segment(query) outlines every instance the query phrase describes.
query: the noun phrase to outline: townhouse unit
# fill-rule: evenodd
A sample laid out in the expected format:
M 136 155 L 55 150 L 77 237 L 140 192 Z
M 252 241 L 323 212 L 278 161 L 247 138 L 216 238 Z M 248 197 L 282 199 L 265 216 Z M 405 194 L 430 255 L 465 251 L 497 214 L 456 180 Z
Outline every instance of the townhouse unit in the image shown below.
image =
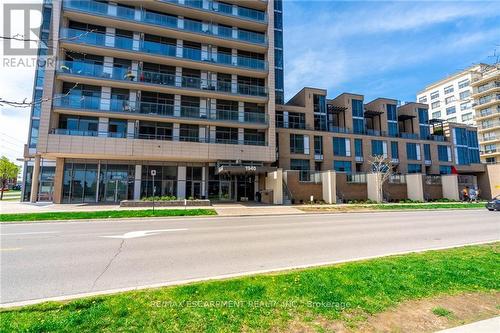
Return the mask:
M 275 135 L 274 120 L 275 100 L 283 104 L 283 48 L 281 0 L 236 1 L 190 0 L 109 1 L 44 1 L 42 37 L 51 47 L 39 49 L 39 58 L 56 58 L 54 67 L 38 67 L 35 79 L 34 99 L 45 101 L 34 106 L 31 115 L 29 141 L 24 153 L 26 158 L 24 200 L 38 200 L 68 203 L 91 202 L 115 202 L 155 194 L 190 198 L 213 197 L 237 200 L 243 198 L 251 200 L 258 189 L 258 173 L 266 171 L 275 160 Z M 258 172 L 251 175 L 243 173 L 246 166 Z M 153 184 L 152 168 L 157 173 Z
M 476 128 L 463 124 L 428 120 L 428 105 L 414 102 L 400 105 L 397 100 L 386 98 L 379 98 L 366 103 L 362 94 L 344 93 L 333 99 L 327 99 L 325 90 L 305 87 L 284 105 L 276 105 L 277 156 L 278 166 L 284 170 L 296 170 L 298 179 L 302 186 L 311 181 L 318 181 L 312 175 L 332 169 L 338 174 L 343 174 L 344 179 L 362 180 L 366 174 L 372 171 L 371 156 L 382 156 L 391 159 L 395 175 L 419 174 L 428 175 L 441 175 L 458 174 L 469 177 L 461 177 L 463 186 L 477 186 L 477 176 L 484 174 L 485 169 L 479 159 L 479 148 Z M 289 186 L 290 195 L 297 197 L 297 191 L 301 192 L 301 186 Z M 352 199 L 367 199 L 366 187 L 363 194 L 355 195 Z M 341 182 L 337 180 L 337 192 L 343 192 Z
M 464 70 L 446 77 L 425 87 L 422 91 L 418 92 L 416 97 L 418 102 L 429 105 L 429 119 L 440 119 L 452 122 L 462 123 L 472 125 L 476 124 L 475 118 L 476 114 L 474 108 L 472 97 L 472 88 L 471 83 L 478 73 L 489 65 L 481 64 L 470 66 Z
M 482 162 L 490 164 L 500 163 L 500 64 L 487 67 L 480 71 L 472 81 L 474 106 L 476 114 L 476 118 L 478 129 L 481 157 Z

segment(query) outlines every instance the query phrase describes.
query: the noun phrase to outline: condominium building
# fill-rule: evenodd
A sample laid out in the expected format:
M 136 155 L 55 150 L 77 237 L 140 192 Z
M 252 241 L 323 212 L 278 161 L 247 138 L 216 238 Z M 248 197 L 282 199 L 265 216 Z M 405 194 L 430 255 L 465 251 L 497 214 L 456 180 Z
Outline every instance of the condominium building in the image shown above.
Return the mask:
M 462 123 L 472 125 L 476 125 L 475 116 L 476 114 L 474 109 L 472 97 L 472 88 L 471 83 L 478 74 L 477 73 L 488 66 L 485 64 L 478 64 L 426 86 L 424 89 L 417 94 L 417 102 L 429 105 L 429 119 L 441 119 L 450 122 Z
M 366 103 L 362 94 L 344 93 L 333 99 L 327 99 L 325 90 L 305 87 L 284 105 L 276 105 L 276 121 L 278 149 L 278 165 L 284 170 L 288 170 L 284 180 L 287 184 L 289 195 L 297 201 L 309 201 L 312 194 L 321 199 L 321 188 L 314 183 L 320 182 L 319 174 L 332 169 L 336 174 L 336 193 L 338 198 L 344 201 L 367 199 L 367 176 L 372 170 L 372 156 L 382 156 L 391 160 L 394 174 L 386 190 L 387 200 L 400 200 L 408 198 L 405 176 L 413 174 L 423 174 L 427 177 L 422 186 L 426 190 L 421 194 L 425 199 L 440 198 L 443 194 L 439 186 L 437 192 L 433 190 L 434 179 L 440 179 L 439 175 L 459 174 L 459 186 L 477 187 L 478 178 L 484 176 L 485 168 L 480 162 L 476 128 L 470 125 L 428 120 L 428 105 L 414 102 L 400 105 L 397 100 L 382 97 Z
M 476 116 L 482 162 L 492 164 L 500 162 L 500 64 L 487 67 L 480 71 L 472 81 L 474 105 Z
M 68 203 L 91 202 L 114 202 L 155 194 L 190 198 L 210 197 L 252 200 L 259 187 L 259 174 L 266 171 L 275 160 L 275 133 L 274 120 L 275 100 L 283 102 L 283 48 L 281 0 L 225 1 L 199 0 L 98 1 L 44 1 L 42 39 L 49 41 L 50 49 L 38 51 L 41 58 L 51 53 L 56 56 L 57 64 L 52 68 L 38 68 L 35 79 L 34 99 L 45 101 L 34 106 L 31 116 L 29 142 L 25 150 L 26 166 L 23 200 L 45 200 Z M 243 173 L 246 166 L 258 171 L 251 175 Z M 151 169 L 156 173 L 154 184 Z
M 447 182 L 455 199 L 460 186 L 476 186 L 486 167 L 480 163 L 476 129 L 467 125 L 429 119 L 427 103 L 399 104 L 396 99 L 380 98 L 365 103 L 363 95 L 346 93 L 327 100 L 327 90 L 305 87 L 285 104 L 283 94 L 283 47 L 282 4 L 280 0 L 224 1 L 202 0 L 96 1 L 44 1 L 42 36 L 51 48 L 39 50 L 39 58 L 56 57 L 55 66 L 37 68 L 33 97 L 38 102 L 32 107 L 29 139 L 25 149 L 23 200 L 62 203 L 119 202 L 126 199 L 137 200 L 151 195 L 235 201 L 250 201 L 261 198 L 267 202 L 284 203 L 283 197 L 305 200 L 318 193 L 317 181 L 320 173 L 329 194 L 324 200 L 331 203 L 336 195 L 343 200 L 368 198 L 368 186 L 362 184 L 372 170 L 370 161 L 374 155 L 390 158 L 398 188 L 388 199 L 405 199 L 416 190 L 424 199 L 424 186 L 429 200 L 446 195 L 437 185 L 440 175 L 454 175 L 455 183 Z M 336 173 L 336 189 L 332 182 L 332 173 Z M 412 179 L 411 184 L 403 185 L 407 176 Z

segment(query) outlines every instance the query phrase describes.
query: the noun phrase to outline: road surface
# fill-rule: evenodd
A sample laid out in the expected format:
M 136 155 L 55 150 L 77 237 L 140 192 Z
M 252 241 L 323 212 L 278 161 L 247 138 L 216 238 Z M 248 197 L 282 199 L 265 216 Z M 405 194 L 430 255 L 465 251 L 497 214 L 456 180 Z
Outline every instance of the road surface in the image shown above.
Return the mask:
M 411 251 L 500 240 L 500 213 L 483 210 L 451 210 L 445 211 L 391 212 L 279 216 L 183 218 L 167 219 L 143 219 L 91 222 L 65 222 L 10 224 L 0 224 L 0 279 L 0 301 L 3 305 L 47 298 L 173 283 L 184 281 L 320 264 Z

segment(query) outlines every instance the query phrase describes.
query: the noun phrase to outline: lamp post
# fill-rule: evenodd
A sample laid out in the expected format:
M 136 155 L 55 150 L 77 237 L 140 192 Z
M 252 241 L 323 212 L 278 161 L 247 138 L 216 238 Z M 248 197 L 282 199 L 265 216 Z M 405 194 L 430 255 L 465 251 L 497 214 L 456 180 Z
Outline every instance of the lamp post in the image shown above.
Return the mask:
M 155 188 L 154 178 L 156 175 L 156 171 L 157 170 L 153 169 L 152 168 L 151 173 L 153 184 L 153 199 L 152 203 L 153 207 L 153 212 L 154 214 L 155 201 L 154 203 L 155 197 L 155 190 L 156 186 Z

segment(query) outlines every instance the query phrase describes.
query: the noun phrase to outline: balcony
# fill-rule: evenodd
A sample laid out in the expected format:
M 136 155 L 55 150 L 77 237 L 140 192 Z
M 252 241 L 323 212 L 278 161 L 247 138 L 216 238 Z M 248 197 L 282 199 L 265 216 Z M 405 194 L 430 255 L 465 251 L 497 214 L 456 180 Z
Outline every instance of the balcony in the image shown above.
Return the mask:
M 129 69 L 118 67 L 109 67 L 98 64 L 75 61 L 62 61 L 58 63 L 56 70 L 58 74 L 89 77 L 109 80 L 126 81 L 136 84 L 148 84 L 160 86 L 166 86 L 181 89 L 185 89 L 207 91 L 211 91 L 226 94 L 233 94 L 262 97 L 267 97 L 267 88 L 263 86 L 245 84 L 243 83 L 235 83 L 224 81 L 202 79 L 198 77 L 186 76 L 165 73 L 145 71 L 138 71 L 138 77 L 135 76 L 134 72 Z
M 192 142 L 199 143 L 222 144 L 242 145 L 261 146 L 265 146 L 266 142 L 262 140 L 253 140 L 253 138 L 246 138 L 243 140 L 230 139 L 208 138 L 198 136 L 182 135 L 177 136 L 169 135 L 164 135 L 141 133 L 137 133 L 129 135 L 121 132 L 106 132 L 90 131 L 66 129 L 57 128 L 51 130 L 49 134 L 76 136 L 105 137 L 109 137 L 127 139 L 157 140 L 162 141 L 171 141 Z
M 187 106 L 176 106 L 172 104 L 165 104 L 141 101 L 132 102 L 127 99 L 104 99 L 94 96 L 70 95 L 55 95 L 53 102 L 55 108 L 92 111 L 99 112 L 116 112 L 125 114 L 140 115 L 144 115 L 168 118 L 205 120 L 215 122 L 222 122 L 244 124 L 250 124 L 267 125 L 268 121 L 267 114 L 263 113 L 246 111 L 241 113 L 235 110 L 208 110 L 204 108 Z
M 178 58 L 200 63 L 212 63 L 218 65 L 261 71 L 266 71 L 268 67 L 266 61 L 243 56 L 234 55 L 218 52 L 212 53 L 210 57 L 204 58 L 200 49 L 196 49 L 187 47 L 182 47 L 182 52 L 177 53 L 177 46 L 148 41 L 135 41 L 138 44 L 134 47 L 134 40 L 130 38 L 99 33 L 66 28 L 61 29 L 61 37 L 63 42 L 103 47 L 111 47 L 123 50 L 130 51 L 139 52 L 172 58 Z
M 107 4 L 94 1 L 68 0 L 64 2 L 64 10 L 74 10 L 90 14 L 108 17 L 115 19 L 133 21 L 137 23 L 147 24 L 185 32 L 201 34 L 218 38 L 238 41 L 246 43 L 261 45 L 267 45 L 267 38 L 264 34 L 238 29 L 236 30 L 230 29 L 230 32 L 222 26 L 209 23 L 204 24 L 198 21 L 187 19 L 180 19 L 176 16 L 161 14 L 142 10 L 139 15 L 134 14 L 136 10 L 121 8 L 123 16 L 118 15 L 118 11 L 111 8 L 114 7 Z
M 491 89 L 500 88 L 500 82 L 493 82 L 477 87 L 477 89 L 474 93 L 480 94 L 481 93 L 491 90 Z
M 479 131 L 492 130 L 497 128 L 500 127 L 500 121 L 493 121 L 486 123 L 478 124 L 478 129 Z
M 479 114 L 476 119 L 478 120 L 487 118 L 492 117 L 498 115 L 500 115 L 500 106 L 495 109 L 491 108 L 484 109 L 479 111 Z
M 495 148 L 492 149 L 482 150 L 480 152 L 481 155 L 493 154 L 497 153 L 498 150 Z
M 185 0 L 183 4 L 178 0 L 159 0 L 163 2 L 176 4 L 176 5 L 210 12 L 231 17 L 235 17 L 241 19 L 249 20 L 261 23 L 267 23 L 267 16 L 265 12 L 260 11 L 248 8 L 237 6 L 232 6 L 228 4 L 220 2 L 208 1 L 208 6 L 206 7 L 203 6 L 203 1 L 189 0 Z

